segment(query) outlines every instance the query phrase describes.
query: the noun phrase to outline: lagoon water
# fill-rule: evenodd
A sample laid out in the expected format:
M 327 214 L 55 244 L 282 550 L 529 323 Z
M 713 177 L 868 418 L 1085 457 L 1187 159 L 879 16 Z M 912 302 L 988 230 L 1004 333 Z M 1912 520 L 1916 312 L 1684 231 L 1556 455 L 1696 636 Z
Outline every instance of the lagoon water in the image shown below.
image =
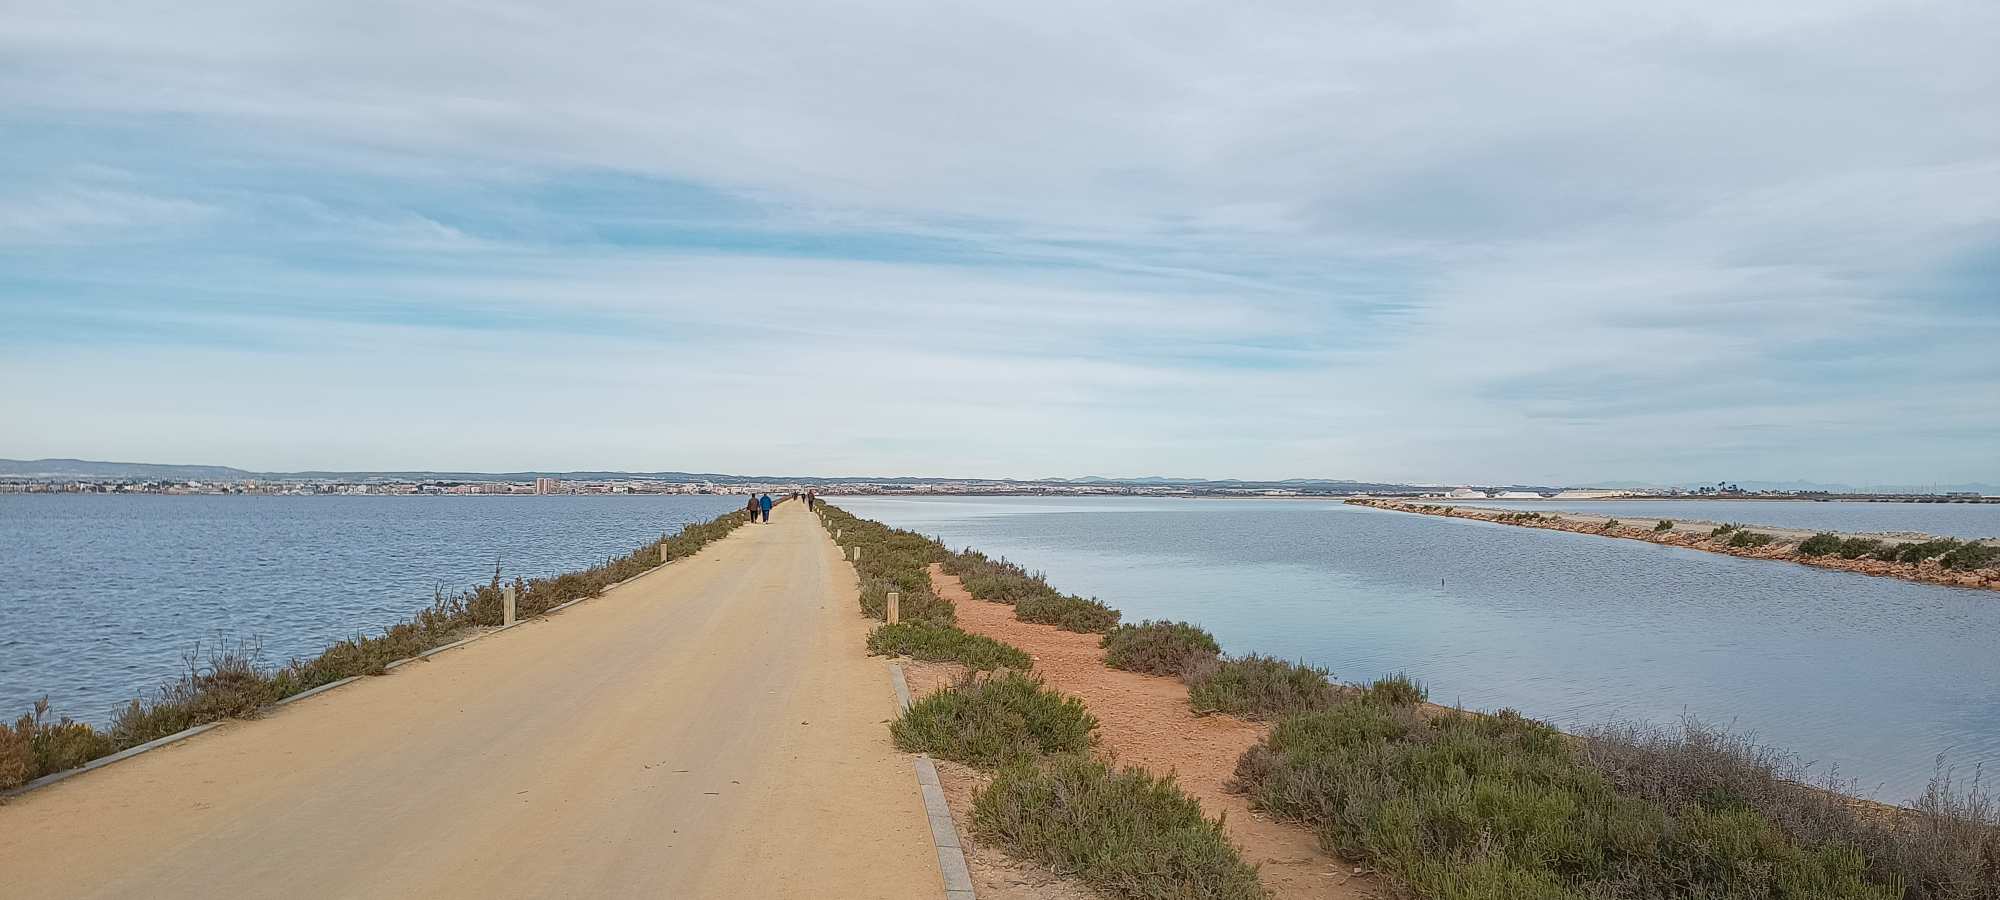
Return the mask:
M 0 495 L 0 714 L 10 719 L 46 693 L 57 713 L 103 725 L 117 707 L 181 671 L 181 656 L 198 643 L 259 641 L 266 663 L 315 654 L 333 641 L 393 624 L 429 603 L 437 587 L 452 592 L 489 580 L 497 564 L 506 575 L 541 576 L 588 566 L 666 533 L 739 507 L 740 496 L 490 496 L 352 497 Z
M 1100 597 L 1134 621 L 1152 617 L 1202 623 L 1232 652 L 1255 651 L 1322 664 L 1349 681 L 1405 671 L 1428 682 L 1434 700 L 1488 710 L 1510 706 L 1568 727 L 1632 719 L 1671 724 L 1686 714 L 1746 731 L 1859 782 L 1859 793 L 1895 803 L 1920 794 L 1941 753 L 1965 775 L 1979 763 L 2000 774 L 2000 595 L 1579 534 L 1388 512 L 1319 501 L 1020 498 L 842 498 L 833 501 L 851 512 L 1014 559 L 1067 591 Z

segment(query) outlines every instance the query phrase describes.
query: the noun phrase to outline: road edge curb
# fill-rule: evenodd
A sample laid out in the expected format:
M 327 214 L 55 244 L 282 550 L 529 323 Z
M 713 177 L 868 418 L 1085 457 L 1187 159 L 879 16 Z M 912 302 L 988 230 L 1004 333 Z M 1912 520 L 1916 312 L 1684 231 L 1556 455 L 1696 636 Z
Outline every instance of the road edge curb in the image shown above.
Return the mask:
M 927 754 L 916 754 L 914 765 L 943 879 L 945 900 L 975 900 L 975 894 L 954 819 L 944 796 L 935 764 Z M 901 710 L 907 710 L 912 704 L 912 699 L 901 663 L 890 661 L 888 665 Z

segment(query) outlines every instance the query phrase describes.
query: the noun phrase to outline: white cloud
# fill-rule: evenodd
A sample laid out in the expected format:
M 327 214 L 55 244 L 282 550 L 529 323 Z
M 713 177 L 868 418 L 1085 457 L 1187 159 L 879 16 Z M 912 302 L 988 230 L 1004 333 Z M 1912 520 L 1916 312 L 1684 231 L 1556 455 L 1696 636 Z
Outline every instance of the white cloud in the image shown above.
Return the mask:
M 1531 480 L 1707 476 L 1900 481 L 1899 466 L 1964 480 L 1998 477 L 1976 446 L 2000 441 L 2000 372 L 1984 349 L 2000 336 L 2000 286 L 1951 267 L 2000 252 L 2000 118 L 1983 114 L 2000 88 L 2000 7 L 1954 2 L 1516 4 L 1016 5 L 989 9 L 867 4 L 321 4 L 6 4 L 0 121 L 51 138 L 147 128 L 204 149 L 202 163 L 145 181 L 32 184 L 0 207 L 0 244 L 73 242 L 227 222 L 258 237 L 222 253 L 223 235 L 189 245 L 200 265 L 118 255 L 60 278 L 151 301 L 156 322 L 286 344 L 295 356 L 148 357 L 65 346 L 65 360 L 161 365 L 195 395 L 267 369 L 355 406 L 341 433 L 368 433 L 370 409 L 401 408 L 397 396 L 435 397 L 437 465 L 605 465 L 658 444 L 648 425 L 594 425 L 673 383 L 674 442 L 713 467 L 1046 474 L 1090 471 Z M 695 184 L 758 210 L 751 227 L 846 240 L 808 253 L 602 245 L 600 211 L 548 198 L 486 220 L 526 190 L 598 172 Z M 486 384 L 574 410 L 573 426 L 602 440 L 517 448 L 528 460 L 484 463 L 483 420 L 441 399 Z M 762 407 L 813 423 L 814 451 L 786 443 L 761 460 L 735 442 L 694 437 L 703 424 L 729 432 Z M 238 464 L 249 437 L 233 426 L 188 452 Z M 959 258 L 866 252 L 884 236 L 939 243 Z M 409 443 L 318 442 L 389 464 Z M 239 294 L 221 312 L 196 303 L 223 279 Z M 45 419 L 56 400 L 14 398 L 12 413 Z M 386 184 L 454 189 L 397 203 Z M 46 372 L 47 357 L 14 355 L 12 377 Z M 359 179 L 376 186 L 362 209 L 340 187 Z M 114 402 L 84 377 L 72 402 Z M 210 183 L 264 170 L 276 184 Z M 385 367 L 370 344 L 408 354 Z M 255 451 L 285 466 L 286 443 Z

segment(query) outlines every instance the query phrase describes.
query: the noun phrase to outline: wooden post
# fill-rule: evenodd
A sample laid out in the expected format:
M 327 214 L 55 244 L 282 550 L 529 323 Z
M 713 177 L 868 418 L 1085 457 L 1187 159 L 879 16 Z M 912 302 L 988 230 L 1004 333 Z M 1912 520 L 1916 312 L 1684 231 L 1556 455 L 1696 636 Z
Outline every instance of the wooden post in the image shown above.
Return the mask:
M 517 605 L 516 588 L 512 585 L 503 586 L 503 627 L 510 627 L 516 623 L 516 613 Z
M 659 558 L 659 562 L 663 564 L 669 562 L 669 552 L 666 542 L 662 541 L 658 546 Z
M 862 549 L 858 544 L 853 546 L 853 560 L 858 563 L 861 557 Z
M 886 608 L 886 624 L 897 624 L 899 620 L 899 605 L 900 593 L 892 591 L 887 593 Z

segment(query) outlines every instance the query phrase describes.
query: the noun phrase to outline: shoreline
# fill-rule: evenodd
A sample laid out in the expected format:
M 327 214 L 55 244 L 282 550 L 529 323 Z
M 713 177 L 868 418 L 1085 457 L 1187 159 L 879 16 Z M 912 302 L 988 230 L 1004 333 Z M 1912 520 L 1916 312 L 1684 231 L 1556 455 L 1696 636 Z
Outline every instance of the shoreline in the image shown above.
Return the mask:
M 1976 568 L 1948 568 L 1935 556 L 1915 562 L 1892 561 L 1864 556 L 1846 557 L 1832 552 L 1812 553 L 1800 548 L 1809 541 L 1826 536 L 1844 542 L 1872 542 L 1887 550 L 1948 541 L 1968 546 L 2000 547 L 1993 540 L 1965 541 L 1912 532 L 1874 533 L 1846 533 L 1692 520 L 1642 519 L 1629 524 L 1615 516 L 1564 511 L 1542 512 L 1376 498 L 1352 498 L 1345 503 L 1380 510 L 1619 538 L 1753 559 L 1788 562 L 1861 574 L 1958 588 L 2000 590 L 2000 563 L 1989 563 Z

